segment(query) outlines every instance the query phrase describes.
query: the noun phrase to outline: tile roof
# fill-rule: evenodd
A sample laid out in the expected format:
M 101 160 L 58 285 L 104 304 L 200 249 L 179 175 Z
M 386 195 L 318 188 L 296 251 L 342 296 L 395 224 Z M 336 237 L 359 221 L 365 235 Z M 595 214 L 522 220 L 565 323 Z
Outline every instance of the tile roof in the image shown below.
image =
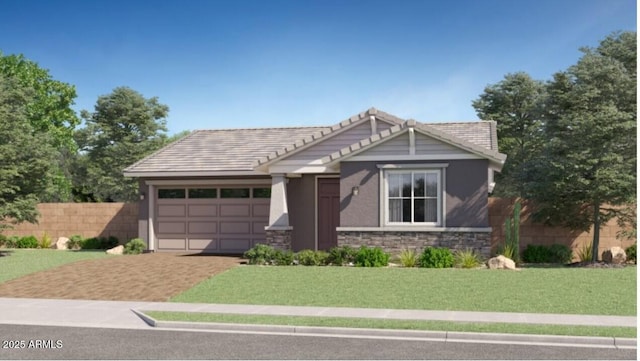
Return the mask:
M 181 175 L 187 173 L 191 175 L 212 175 L 225 172 L 253 172 L 256 166 L 271 162 L 312 143 L 317 143 L 323 138 L 371 115 L 395 125 L 394 128 L 401 128 L 405 120 L 373 108 L 329 127 L 301 127 L 197 130 L 180 140 L 165 147 L 125 169 L 125 175 L 136 177 L 159 175 Z M 435 123 L 416 123 L 416 127 L 454 141 L 458 138 L 473 145 L 489 150 L 489 153 L 497 153 L 497 142 L 494 122 L 481 122 Z
M 267 155 L 283 148 L 283 146 L 297 139 L 305 138 L 315 133 L 330 129 L 325 127 L 298 127 L 296 128 L 265 128 L 243 129 L 199 130 L 193 132 L 184 138 L 163 148 L 151 155 L 125 169 L 125 175 L 140 176 L 136 174 L 163 172 L 171 173 L 196 172 L 248 171 L 254 170 L 253 164 L 256 159 Z

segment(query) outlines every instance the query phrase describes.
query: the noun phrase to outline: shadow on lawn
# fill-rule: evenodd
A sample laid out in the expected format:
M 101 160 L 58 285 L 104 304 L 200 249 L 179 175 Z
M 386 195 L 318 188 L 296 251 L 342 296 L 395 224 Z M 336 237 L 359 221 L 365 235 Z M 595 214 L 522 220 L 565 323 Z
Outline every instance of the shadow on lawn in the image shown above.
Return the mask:
M 15 251 L 9 250 L 0 250 L 0 257 L 8 256 L 12 254 Z

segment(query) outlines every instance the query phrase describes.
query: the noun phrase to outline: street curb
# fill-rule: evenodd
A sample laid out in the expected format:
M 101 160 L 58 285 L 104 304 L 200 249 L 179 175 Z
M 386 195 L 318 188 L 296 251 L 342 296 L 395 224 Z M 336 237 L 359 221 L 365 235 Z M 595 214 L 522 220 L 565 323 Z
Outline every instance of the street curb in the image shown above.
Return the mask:
M 637 339 L 633 338 L 569 336 L 522 334 L 479 333 L 463 332 L 404 330 L 357 328 L 302 326 L 272 325 L 225 323 L 191 322 L 175 321 L 158 321 L 140 311 L 132 309 L 133 312 L 151 326 L 160 329 L 206 330 L 226 332 L 266 333 L 305 336 L 346 337 L 365 338 L 415 340 L 441 342 L 514 344 L 548 346 L 562 346 L 600 348 L 629 349 L 637 349 Z

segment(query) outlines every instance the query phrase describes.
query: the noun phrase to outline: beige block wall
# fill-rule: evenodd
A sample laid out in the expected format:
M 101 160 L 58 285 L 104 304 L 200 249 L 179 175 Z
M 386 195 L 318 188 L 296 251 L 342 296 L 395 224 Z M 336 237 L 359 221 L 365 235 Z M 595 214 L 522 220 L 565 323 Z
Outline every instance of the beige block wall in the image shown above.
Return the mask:
M 7 230 L 2 233 L 9 236 L 13 235 L 22 236 L 32 235 L 40 239 L 45 232 L 55 241 L 59 237 L 69 237 L 76 234 L 86 237 L 105 237 L 114 236 L 118 238 L 122 244 L 138 236 L 138 205 L 123 203 L 44 203 L 38 205 L 40 216 L 38 224 L 24 223 Z
M 578 260 L 575 252 L 584 246 L 591 243 L 593 238 L 593 234 L 592 230 L 588 232 L 572 231 L 568 229 L 559 227 L 551 227 L 541 224 L 537 224 L 532 221 L 531 212 L 527 201 L 524 201 L 521 213 L 520 240 L 520 251 L 522 252 L 529 244 L 550 246 L 555 243 L 566 245 L 574 250 L 574 260 Z M 489 223 L 493 230 L 492 235 L 492 251 L 495 252 L 500 244 L 504 243 L 504 223 L 506 218 L 511 216 L 516 199 L 500 198 L 491 197 L 489 200 Z M 634 244 L 635 240 L 623 239 L 616 238 L 617 233 L 621 230 L 617 224 L 615 218 L 606 224 L 601 226 L 598 255 L 601 256 L 603 251 L 614 246 L 622 247 L 624 249 Z

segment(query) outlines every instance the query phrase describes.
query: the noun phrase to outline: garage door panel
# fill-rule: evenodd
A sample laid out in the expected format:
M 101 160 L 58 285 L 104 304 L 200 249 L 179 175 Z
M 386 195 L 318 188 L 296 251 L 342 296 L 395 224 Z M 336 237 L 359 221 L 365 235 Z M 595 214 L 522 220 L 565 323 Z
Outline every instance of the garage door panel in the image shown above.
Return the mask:
M 268 224 L 268 222 L 266 221 L 263 221 L 259 222 L 253 222 L 252 227 L 253 225 L 252 233 L 255 234 L 264 234 L 265 232 L 265 228 Z
M 220 234 L 239 234 L 246 235 L 250 234 L 250 222 L 245 222 L 237 221 L 233 222 L 222 221 L 220 224 Z
M 256 217 L 268 217 L 270 209 L 269 208 L 269 204 L 254 204 L 253 207 L 253 216 Z
M 220 204 L 220 213 L 222 217 L 235 217 L 233 216 L 250 217 L 250 205 L 246 204 Z
M 213 221 L 199 222 L 201 221 L 190 221 L 188 227 L 189 234 L 217 234 L 217 222 Z
M 185 205 L 169 205 L 163 204 L 158 206 L 158 216 L 161 217 L 184 217 L 186 213 L 186 209 Z
M 186 234 L 186 226 L 185 222 L 169 221 L 159 221 L 158 228 L 158 232 L 161 234 Z
M 189 239 L 189 249 L 192 250 L 199 250 L 214 251 L 218 250 L 218 240 L 216 239 L 208 239 L 205 238 L 201 239 Z
M 251 248 L 252 244 L 251 239 L 236 239 L 230 238 L 232 239 L 220 239 L 220 250 L 228 252 L 243 252 Z
M 185 250 L 186 248 L 186 241 L 184 238 L 180 238 L 176 237 L 177 238 L 159 238 L 158 241 L 158 249 L 163 250 Z
M 189 205 L 188 214 L 191 217 L 216 217 L 218 212 L 217 205 Z

